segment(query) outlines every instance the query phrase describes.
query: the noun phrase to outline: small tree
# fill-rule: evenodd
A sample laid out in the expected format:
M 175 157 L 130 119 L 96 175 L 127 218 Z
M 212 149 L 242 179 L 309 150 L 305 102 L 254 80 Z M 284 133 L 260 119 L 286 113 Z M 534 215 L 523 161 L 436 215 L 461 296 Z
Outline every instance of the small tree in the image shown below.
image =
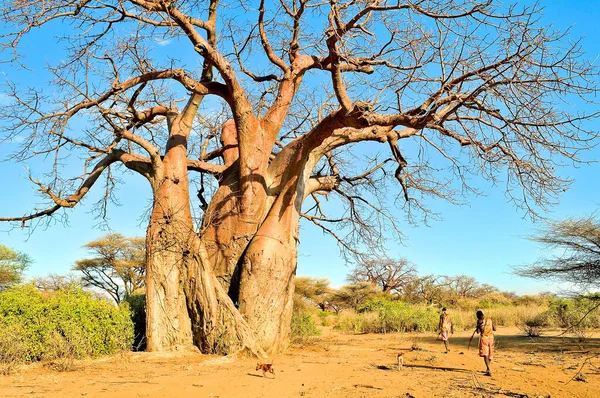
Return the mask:
M 11 285 L 21 282 L 24 270 L 30 265 L 32 261 L 30 257 L 26 254 L 15 251 L 5 246 L 0 244 L 0 291 Z
M 447 287 L 450 295 L 455 297 L 462 298 L 477 298 L 484 294 L 485 294 L 481 284 L 474 278 L 467 275 L 458 275 L 456 276 L 445 276 L 443 284 Z
M 337 309 L 350 308 L 357 310 L 369 300 L 374 298 L 381 294 L 381 292 L 376 286 L 369 282 L 357 282 L 359 283 L 345 285 L 335 292 L 333 294 L 331 298 L 332 302 Z
M 544 245 L 544 253 L 553 253 L 553 255 L 539 259 L 535 263 L 522 266 L 517 269 L 517 275 L 539 279 L 549 279 L 571 283 L 581 291 L 597 288 L 600 282 L 600 219 L 595 214 L 587 217 L 567 219 L 548 223 L 546 227 L 529 239 Z
M 75 276 L 70 274 L 66 275 L 54 274 L 50 274 L 43 277 L 33 279 L 32 282 L 35 287 L 39 290 L 44 291 L 55 291 L 71 289 L 74 286 L 81 286 L 81 279 Z
M 333 290 L 330 286 L 330 281 L 326 278 L 302 277 L 297 277 L 295 283 L 295 294 L 310 303 L 318 307 L 322 310 L 326 310 L 330 296 Z
M 354 283 L 363 282 L 370 282 L 381 288 L 382 292 L 389 293 L 394 292 L 402 294 L 405 288 L 416 276 L 416 271 L 414 266 L 405 258 L 394 259 L 385 257 L 383 258 L 372 258 L 359 262 L 348 277 L 349 281 Z
M 448 291 L 447 286 L 440 280 L 441 278 L 430 274 L 421 277 L 414 278 L 406 287 L 403 295 L 405 299 L 417 302 L 424 302 L 430 305 L 435 304 L 440 304 L 447 295 Z
M 112 233 L 84 245 L 96 257 L 76 261 L 74 269 L 83 273 L 82 278 L 84 285 L 98 288 L 106 292 L 118 304 L 140 288 L 144 287 L 145 269 L 145 253 L 144 238 L 139 237 L 133 238 L 127 238 L 120 234 Z

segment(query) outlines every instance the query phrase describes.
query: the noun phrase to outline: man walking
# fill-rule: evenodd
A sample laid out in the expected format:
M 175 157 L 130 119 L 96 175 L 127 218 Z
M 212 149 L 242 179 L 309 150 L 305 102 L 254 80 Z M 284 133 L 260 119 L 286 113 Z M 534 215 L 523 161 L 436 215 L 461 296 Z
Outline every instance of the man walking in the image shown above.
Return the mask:
M 439 333 L 444 343 L 445 348 L 447 353 L 450 351 L 449 346 L 449 334 L 453 334 L 454 330 L 452 322 L 450 317 L 446 310 L 446 308 L 444 307 L 440 316 L 439 325 Z
M 493 356 L 494 338 L 493 331 L 496 331 L 496 327 L 491 319 L 485 317 L 482 310 L 477 310 L 476 314 L 477 318 L 477 326 L 469 341 L 469 347 L 476 332 L 480 335 L 479 344 L 479 356 L 484 358 L 486 369 L 485 376 L 491 376 L 490 364 Z

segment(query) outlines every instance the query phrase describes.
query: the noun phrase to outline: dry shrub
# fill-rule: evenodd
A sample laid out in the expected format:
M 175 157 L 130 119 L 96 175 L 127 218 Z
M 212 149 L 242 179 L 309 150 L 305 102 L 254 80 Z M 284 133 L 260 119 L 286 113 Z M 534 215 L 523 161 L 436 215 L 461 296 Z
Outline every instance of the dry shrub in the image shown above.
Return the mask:
M 338 321 L 336 328 L 342 331 L 347 332 L 356 332 L 356 326 L 358 322 L 358 314 L 354 310 L 350 309 L 346 309 L 339 312 Z
M 26 336 L 21 326 L 12 327 L 0 323 L 0 374 L 6 375 L 10 374 L 19 366 L 27 361 L 28 353 L 28 349 L 26 341 Z
M 501 306 L 483 309 L 486 317 L 490 318 L 499 326 L 516 326 L 520 327 L 530 320 L 535 319 L 544 315 L 548 308 L 547 306 L 539 305 L 529 305 L 525 306 Z M 475 311 L 467 311 L 459 309 L 456 310 L 450 309 L 449 312 L 456 330 L 462 330 L 474 328 L 476 323 Z
M 377 333 L 382 332 L 379 316 L 376 312 L 368 312 L 359 314 L 352 310 L 345 310 L 340 312 L 338 324 L 337 324 L 336 328 L 347 333 Z
M 420 339 L 415 336 L 414 335 L 411 339 L 411 350 L 414 351 L 421 351 L 422 349 L 421 345 L 420 344 Z
M 541 336 L 543 332 L 544 323 L 540 317 L 535 318 L 527 321 L 519 328 L 529 337 L 535 338 Z
M 334 313 L 326 311 L 319 311 L 318 315 L 322 326 L 334 326 L 334 327 L 338 324 L 339 320 L 339 316 Z
M 66 337 L 55 331 L 52 331 L 46 341 L 47 348 L 42 359 L 47 360 L 47 365 L 53 369 L 62 372 L 72 371 L 75 370 L 75 361 L 81 357 L 80 348 L 85 345 L 85 341 L 77 335 Z
M 571 330 L 575 338 L 579 343 L 583 343 L 592 337 L 592 333 L 584 328 L 582 327 L 575 327 Z
M 292 317 L 291 327 L 292 341 L 297 344 L 306 344 L 309 342 L 311 337 L 320 335 L 321 332 L 317 325 L 315 321 L 315 317 L 310 312 L 306 311 L 304 312 L 294 313 Z

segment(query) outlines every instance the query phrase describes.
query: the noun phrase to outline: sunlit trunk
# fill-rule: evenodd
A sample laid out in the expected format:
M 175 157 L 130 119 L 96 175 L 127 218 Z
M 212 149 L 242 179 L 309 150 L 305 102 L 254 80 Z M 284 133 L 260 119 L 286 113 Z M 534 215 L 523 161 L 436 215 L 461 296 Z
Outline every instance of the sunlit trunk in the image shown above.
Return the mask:
M 146 322 L 147 350 L 152 351 L 167 351 L 181 349 L 189 349 L 193 345 L 190 320 L 187 309 L 183 286 L 185 282 L 182 272 L 184 264 L 190 256 L 190 241 L 194 236 L 193 225 L 189 203 L 188 181 L 184 148 L 175 147 L 166 154 L 161 169 L 157 171 L 153 184 L 154 202 L 146 237 L 147 251 L 146 296 L 146 308 L 147 318 Z

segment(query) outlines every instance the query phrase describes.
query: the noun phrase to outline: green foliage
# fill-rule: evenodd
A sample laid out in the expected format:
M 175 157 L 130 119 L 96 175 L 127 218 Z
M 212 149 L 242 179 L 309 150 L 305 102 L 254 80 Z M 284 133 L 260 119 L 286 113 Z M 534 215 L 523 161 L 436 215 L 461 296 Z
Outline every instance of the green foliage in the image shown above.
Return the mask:
M 478 308 L 491 308 L 501 306 L 507 306 L 511 305 L 511 299 L 499 292 L 492 292 L 494 293 L 487 294 L 483 296 L 478 300 L 479 302 Z
M 411 305 L 397 300 L 393 301 L 384 299 L 372 301 L 360 310 L 359 313 L 374 312 L 378 314 L 380 332 L 384 333 L 392 331 L 401 332 L 412 332 L 433 331 L 437 329 L 439 318 L 439 312 L 437 308 L 420 305 Z
M 88 250 L 93 257 L 76 261 L 73 269 L 82 273 L 82 280 L 85 287 L 93 287 L 103 290 L 113 298 L 117 304 L 144 287 L 145 281 L 145 239 L 141 237 L 131 238 L 115 233 L 110 233 L 85 245 Z
M 320 335 L 321 332 L 317 325 L 313 316 L 308 311 L 298 312 L 300 313 L 294 312 L 292 319 L 291 326 L 292 340 L 296 343 L 305 343 L 310 337 Z
M 144 292 L 136 292 L 126 298 L 125 303 L 128 306 L 134 326 L 134 341 L 133 346 L 136 351 L 141 351 L 145 349 L 146 344 L 145 340 L 146 322 L 146 315 L 145 306 L 146 296 Z
M 435 308 L 422 305 L 413 305 L 396 300 L 381 299 L 373 301 L 363 307 L 353 316 L 347 312 L 341 320 L 338 326 L 340 330 L 362 333 L 412 332 L 435 331 L 437 328 L 439 317 L 439 311 Z
M 114 307 L 107 302 L 93 297 L 74 285 L 70 288 L 52 292 L 41 292 L 31 285 L 23 285 L 11 288 L 0 293 L 0 331 L 12 330 L 12 340 L 19 342 L 18 356 L 20 361 L 53 360 L 67 357 L 80 358 L 114 353 L 121 350 L 129 349 L 133 341 L 133 323 L 128 309 Z M 0 355 L 15 355 L 4 350 Z M 0 344 L 0 349 L 7 349 Z
M 342 331 L 360 333 L 414 332 L 437 332 L 440 310 L 436 307 L 419 304 L 412 304 L 397 300 L 384 299 L 372 301 L 357 311 L 344 311 L 340 314 L 336 327 Z M 517 307 L 516 306 L 497 306 L 485 309 L 486 316 L 491 317 L 498 326 L 521 326 L 528 320 L 538 317 L 545 319 L 547 306 L 527 306 Z M 475 310 L 467 310 L 448 308 L 455 330 L 462 330 L 475 328 Z
M 543 329 L 547 324 L 545 314 L 541 314 L 533 318 L 526 320 L 522 326 L 520 327 L 523 332 L 529 337 L 540 337 L 543 333 Z
M 26 254 L 17 252 L 5 246 L 0 244 L 0 290 L 20 282 L 24 271 L 32 262 L 31 258 Z
M 330 287 L 330 281 L 325 278 L 303 277 L 297 277 L 295 280 L 295 293 L 299 295 L 314 305 L 323 308 L 325 302 L 329 296 L 332 290 Z
M 25 334 L 21 325 L 7 325 L 0 322 L 0 374 L 10 374 L 16 367 L 25 362 L 25 353 L 27 349 L 27 343 L 25 340 Z
M 349 284 L 343 286 L 332 294 L 330 300 L 336 306 L 340 308 L 350 308 L 357 310 L 367 302 L 374 299 L 382 294 L 381 290 L 371 283 L 369 282 L 357 282 L 359 283 Z
M 549 298 L 549 308 L 546 315 L 553 325 L 563 328 L 572 328 L 576 327 L 581 329 L 600 328 L 600 311 L 597 306 L 600 304 L 597 300 L 582 297 L 577 299 L 555 298 Z
M 336 313 L 328 311 L 318 311 L 318 316 L 320 320 L 322 326 L 332 326 L 336 324 L 338 317 Z

